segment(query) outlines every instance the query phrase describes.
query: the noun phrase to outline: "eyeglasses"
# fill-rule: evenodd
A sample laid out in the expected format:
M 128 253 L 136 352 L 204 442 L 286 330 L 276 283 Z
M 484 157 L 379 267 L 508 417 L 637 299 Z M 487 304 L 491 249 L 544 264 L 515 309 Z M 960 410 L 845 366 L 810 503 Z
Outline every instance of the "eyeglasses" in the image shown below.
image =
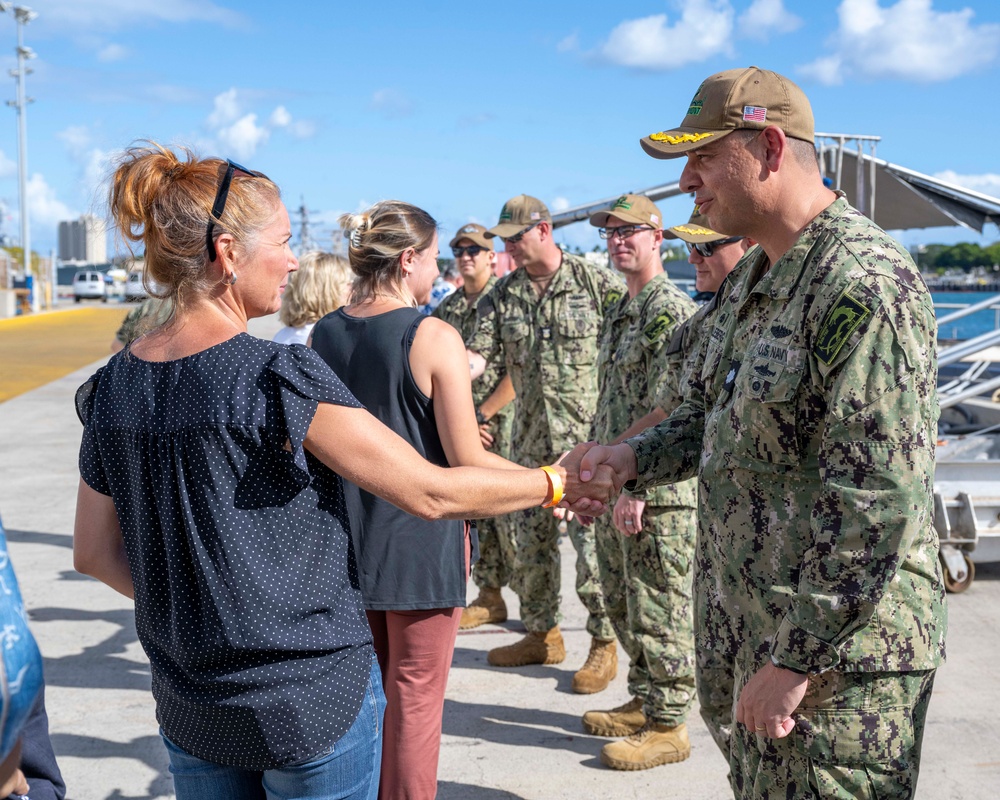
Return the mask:
M 214 262 L 217 258 L 217 252 L 212 234 L 216 221 L 221 222 L 221 217 L 225 208 L 233 176 L 236 170 L 252 177 L 260 177 L 260 173 L 252 171 L 232 161 L 227 158 L 227 168 L 217 191 L 207 226 L 206 237 L 206 245 L 210 262 Z
M 459 246 L 452 247 L 453 256 L 457 259 L 461 258 L 467 254 L 473 258 L 477 257 L 482 252 L 486 251 L 488 248 L 477 245 L 463 247 Z
M 600 238 L 608 240 L 617 237 L 622 240 L 629 238 L 639 231 L 646 230 L 652 230 L 651 226 L 637 225 L 631 225 L 629 226 L 624 226 L 608 228 L 599 228 L 599 234 Z
M 688 243 L 689 252 L 696 252 L 704 258 L 708 258 L 712 256 L 716 250 L 723 246 L 741 241 L 746 237 L 734 236 L 711 242 L 701 243 Z
M 537 226 L 540 222 L 536 222 L 514 235 L 509 237 L 498 237 L 505 243 L 519 243 L 525 234 Z

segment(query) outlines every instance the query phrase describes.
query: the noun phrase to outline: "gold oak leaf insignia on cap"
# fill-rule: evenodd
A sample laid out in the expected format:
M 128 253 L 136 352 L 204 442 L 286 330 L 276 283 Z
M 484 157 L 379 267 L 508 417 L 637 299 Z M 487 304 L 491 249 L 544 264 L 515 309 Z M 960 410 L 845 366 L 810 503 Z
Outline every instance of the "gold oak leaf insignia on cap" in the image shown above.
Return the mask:
M 814 352 L 818 359 L 828 365 L 832 363 L 850 337 L 871 315 L 872 310 L 845 291 L 828 314 L 821 327 L 814 348 Z
M 684 133 L 679 135 L 666 132 L 651 133 L 648 138 L 653 141 L 664 142 L 674 145 L 686 143 L 695 143 L 714 135 L 714 132 L 691 133 Z

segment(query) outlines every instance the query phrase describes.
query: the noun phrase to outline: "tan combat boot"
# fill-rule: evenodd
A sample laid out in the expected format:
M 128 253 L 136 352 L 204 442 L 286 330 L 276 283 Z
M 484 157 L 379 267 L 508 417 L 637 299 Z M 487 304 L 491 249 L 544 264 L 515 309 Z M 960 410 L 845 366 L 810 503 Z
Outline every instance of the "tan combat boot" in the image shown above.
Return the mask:
M 572 681 L 572 688 L 575 693 L 589 694 L 603 691 L 617 674 L 617 640 L 606 640 L 593 638 L 589 654 L 585 663 L 575 674 Z
M 611 710 L 595 710 L 586 712 L 582 719 L 583 727 L 588 733 L 599 736 L 629 736 L 641 730 L 646 725 L 646 718 L 643 709 L 643 702 L 641 698 L 636 697 L 624 704 Z
M 681 762 L 690 756 L 690 744 L 685 724 L 673 727 L 655 723 L 648 723 L 644 728 L 625 739 L 608 743 L 602 748 L 601 759 L 604 764 L 613 769 L 630 771 L 647 769 L 663 764 Z
M 487 623 L 500 623 L 507 620 L 507 609 L 499 588 L 482 587 L 479 596 L 462 611 L 459 628 L 464 630 L 475 628 Z
M 565 659 L 565 648 L 559 628 L 556 626 L 546 632 L 529 632 L 524 638 L 512 645 L 494 648 L 488 652 L 487 659 L 489 664 L 500 667 L 510 667 L 534 664 L 559 664 Z

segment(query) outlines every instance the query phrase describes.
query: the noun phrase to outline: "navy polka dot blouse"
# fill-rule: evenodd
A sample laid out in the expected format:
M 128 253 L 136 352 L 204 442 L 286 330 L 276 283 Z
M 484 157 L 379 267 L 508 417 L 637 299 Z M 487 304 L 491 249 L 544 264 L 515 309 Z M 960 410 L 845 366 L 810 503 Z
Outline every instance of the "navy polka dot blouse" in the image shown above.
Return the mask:
M 363 611 L 341 479 L 304 450 L 303 441 L 319 402 L 361 406 L 317 354 L 301 345 L 283 346 L 243 334 L 184 359 L 148 363 L 123 350 L 79 389 L 76 403 L 85 430 L 80 453 L 81 476 L 93 490 L 112 497 L 121 525 L 135 592 L 137 634 L 150 661 L 158 721 L 167 737 L 189 753 L 209 761 L 256 770 L 276 768 L 326 752 L 353 725 L 367 687 L 372 659 L 371 636 Z

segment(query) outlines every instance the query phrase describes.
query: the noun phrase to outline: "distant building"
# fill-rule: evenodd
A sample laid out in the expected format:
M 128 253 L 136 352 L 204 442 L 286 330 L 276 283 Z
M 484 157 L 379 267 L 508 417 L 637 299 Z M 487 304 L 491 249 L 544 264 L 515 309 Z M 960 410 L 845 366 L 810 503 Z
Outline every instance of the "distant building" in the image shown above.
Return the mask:
M 60 222 L 58 228 L 58 237 L 59 259 L 64 262 L 73 262 L 85 264 L 102 264 L 107 262 L 107 229 L 103 220 L 93 215 L 85 214 L 77 220 Z

